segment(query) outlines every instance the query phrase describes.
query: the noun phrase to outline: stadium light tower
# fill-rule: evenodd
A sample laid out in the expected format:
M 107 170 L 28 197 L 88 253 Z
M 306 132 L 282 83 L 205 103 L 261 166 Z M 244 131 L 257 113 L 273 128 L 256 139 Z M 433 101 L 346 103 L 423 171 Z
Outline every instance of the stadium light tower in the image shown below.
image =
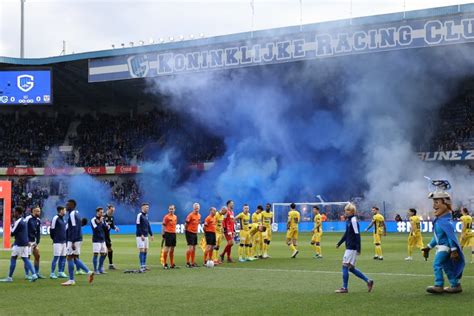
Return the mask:
M 27 1 L 25 0 L 20 0 L 21 4 L 21 27 L 20 46 L 20 58 L 24 58 L 24 3 Z

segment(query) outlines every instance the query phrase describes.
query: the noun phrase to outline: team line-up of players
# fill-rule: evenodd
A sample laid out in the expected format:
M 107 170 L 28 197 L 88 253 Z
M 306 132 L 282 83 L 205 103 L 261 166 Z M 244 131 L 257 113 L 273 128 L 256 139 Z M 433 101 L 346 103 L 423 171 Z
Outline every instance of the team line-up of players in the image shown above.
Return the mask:
M 93 272 L 79 258 L 82 240 L 82 226 L 87 225 L 88 221 L 79 217 L 75 200 L 69 200 L 64 208 L 59 206 L 51 224 L 50 235 L 53 241 L 53 256 L 50 279 L 68 278 L 64 271 L 66 260 L 68 264 L 69 280 L 61 284 L 66 286 L 75 284 L 74 267 L 79 274 L 88 274 L 91 284 L 95 274 L 105 274 L 104 263 L 107 256 L 109 259 L 109 269 L 114 269 L 112 242 L 110 236 L 110 229 L 119 230 L 114 221 L 114 205 L 108 205 L 105 214 L 103 208 L 96 208 L 96 216 L 91 219 L 93 250 Z M 270 204 L 266 204 L 266 209 L 259 205 L 251 216 L 248 204 L 244 204 L 242 212 L 234 217 L 234 202 L 230 200 L 219 211 L 212 206 L 204 222 L 204 236 L 200 243 L 204 253 L 203 265 L 210 266 L 223 263 L 226 256 L 228 262 L 233 262 L 231 252 L 236 233 L 235 222 L 240 224 L 238 253 L 240 262 L 269 258 L 268 251 L 272 236 L 272 225 L 273 215 Z M 39 272 L 40 215 L 41 211 L 39 207 L 34 208 L 29 216 L 23 218 L 23 209 L 17 206 L 14 213 L 15 221 L 12 230 L 15 241 L 12 251 L 9 275 L 3 282 L 12 282 L 17 258 L 21 257 L 24 262 L 26 277 L 33 282 L 40 278 L 44 278 Z M 176 246 L 176 232 L 177 218 L 174 205 L 169 205 L 168 212 L 163 218 L 161 262 L 164 269 L 173 269 L 177 268 L 174 262 L 174 250 Z M 148 218 L 149 204 L 143 203 L 136 219 L 136 240 L 139 251 L 140 273 L 148 270 L 146 262 L 150 239 L 154 238 Z M 185 219 L 185 235 L 187 244 L 186 261 L 186 268 L 198 267 L 195 261 L 196 247 L 198 243 L 198 227 L 201 222 L 200 203 L 193 203 L 193 209 Z M 358 223 L 357 227 L 350 225 L 355 217 L 355 207 L 351 203 L 345 210 L 348 226 L 345 234 L 338 245 L 345 241 L 348 247 L 347 238 L 353 238 L 349 245 L 356 253 L 343 258 L 355 269 L 355 258 L 360 252 L 360 241 Z M 291 251 L 291 258 L 296 258 L 299 252 L 297 245 L 300 216 L 295 204 L 291 204 L 288 215 L 286 241 Z M 386 235 L 384 219 L 377 207 L 372 207 L 373 219 L 366 231 L 374 227 L 375 260 L 383 260 L 382 247 L 382 236 Z M 408 257 L 404 260 L 413 260 L 412 254 L 415 247 L 425 250 L 420 229 L 420 220 L 415 209 L 409 209 L 408 214 L 412 228 L 408 240 Z M 315 252 L 314 258 L 321 259 L 322 220 L 318 206 L 313 206 L 314 225 L 311 243 Z M 471 246 L 474 254 L 474 238 L 472 238 L 472 220 L 467 209 L 463 209 L 461 241 L 461 247 Z M 357 270 L 349 270 L 368 282 L 370 292 L 374 283 Z M 220 246 L 224 239 L 227 243 L 221 253 Z M 29 260 L 30 255 L 34 255 L 34 266 Z M 348 214 L 347 210 L 353 208 L 354 214 Z M 63 218 L 69 213 L 67 221 Z M 56 275 L 56 264 L 59 270 Z M 350 234 L 351 228 L 354 236 Z

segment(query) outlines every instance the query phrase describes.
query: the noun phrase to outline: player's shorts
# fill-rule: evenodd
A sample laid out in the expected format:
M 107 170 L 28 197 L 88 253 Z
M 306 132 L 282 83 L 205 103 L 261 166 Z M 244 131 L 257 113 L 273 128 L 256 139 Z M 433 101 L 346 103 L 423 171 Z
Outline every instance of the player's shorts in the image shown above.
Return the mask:
M 31 256 L 33 249 L 33 248 L 30 244 L 28 247 L 27 245 L 28 251 L 28 256 Z
M 21 246 L 13 245 L 11 255 L 11 257 L 16 257 L 27 258 L 29 255 L 29 246 Z
M 107 251 L 106 243 L 104 242 L 93 242 L 93 248 L 92 246 L 93 252 L 94 253 L 106 253 Z
M 271 241 L 272 239 L 272 230 L 271 226 L 264 226 L 266 227 L 266 231 L 264 232 L 262 232 L 262 237 L 263 235 L 264 240 L 268 240 Z
M 381 244 L 382 234 L 376 233 L 377 234 L 373 234 L 374 245 L 375 244 Z
M 413 235 L 410 234 L 408 238 L 408 245 L 411 247 L 416 247 L 420 248 L 420 249 L 424 247 L 423 243 L 422 236 L 421 234 L 417 234 Z
M 215 246 L 216 244 L 216 233 L 214 232 L 205 232 L 205 236 L 206 244 L 211 246 Z
M 234 233 L 230 234 L 226 233 L 228 234 L 225 234 L 225 239 L 228 241 L 233 241 L 234 239 Z
M 248 244 L 250 241 L 249 231 L 241 230 L 240 231 L 239 235 L 240 239 L 240 243 L 243 244 Z
M 468 246 L 474 247 L 474 238 L 471 236 L 464 236 L 464 238 L 460 238 L 460 246 L 463 247 L 470 247 Z
M 66 256 L 67 252 L 67 248 L 66 243 L 54 243 L 53 246 L 53 255 L 56 256 Z
M 140 249 L 148 249 L 149 247 L 149 237 L 144 237 L 144 239 L 143 241 L 141 237 L 136 237 L 137 248 Z
M 298 230 L 293 228 L 294 229 L 290 229 L 287 231 L 286 238 L 289 239 L 298 239 Z
M 166 232 L 164 233 L 165 247 L 176 247 L 177 242 L 176 241 L 176 233 L 172 233 Z
M 75 247 L 74 251 L 72 248 L 72 242 L 68 241 L 67 244 L 66 256 L 67 255 L 80 255 L 81 246 L 82 242 L 76 242 L 74 243 Z
M 321 240 L 323 233 L 321 232 L 315 232 L 317 233 L 313 233 L 311 241 L 313 243 L 320 243 L 321 241 Z
M 189 232 L 190 231 L 185 231 L 185 235 L 188 247 L 189 246 L 196 246 L 197 244 L 197 233 Z
M 358 257 L 357 250 L 352 250 L 346 249 L 343 258 L 342 263 L 345 264 L 349 264 L 353 266 L 357 265 L 356 264 L 357 258 Z
M 223 238 L 224 237 L 222 232 L 216 232 L 216 246 L 220 246 L 221 242 Z

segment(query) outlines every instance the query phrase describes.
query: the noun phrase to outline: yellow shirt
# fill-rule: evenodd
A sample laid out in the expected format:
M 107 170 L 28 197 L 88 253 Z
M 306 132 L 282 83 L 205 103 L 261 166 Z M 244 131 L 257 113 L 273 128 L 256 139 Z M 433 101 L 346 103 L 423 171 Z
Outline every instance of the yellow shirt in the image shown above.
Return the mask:
M 374 234 L 383 234 L 384 230 L 383 226 L 384 222 L 384 217 L 380 214 L 375 214 L 373 217 L 373 221 L 375 226 L 374 230 Z
M 218 212 L 217 212 L 215 216 L 216 220 L 216 233 L 221 234 L 223 233 L 222 224 L 224 219 L 224 215 L 223 215 Z
M 464 236 L 471 236 L 473 235 L 472 230 L 472 223 L 473 221 L 471 216 L 469 215 L 464 215 L 460 217 L 460 219 L 462 222 L 463 223 L 462 228 L 462 233 L 466 235 Z
M 259 213 L 259 214 L 256 212 L 255 211 L 252 215 L 252 223 L 254 223 L 261 224 L 262 222 L 262 212 Z
M 321 214 L 318 214 L 314 216 L 314 232 L 317 233 L 321 233 L 322 231 L 322 218 Z
M 250 214 L 248 213 L 246 214 L 242 212 L 243 213 L 238 214 L 235 218 L 239 220 L 240 222 L 241 230 L 248 231 L 249 231 L 250 219 Z
M 300 214 L 298 211 L 294 210 L 290 210 L 288 214 L 288 218 L 289 228 L 298 230 L 298 224 L 300 220 Z
M 267 228 L 267 229 L 270 228 L 273 220 L 273 214 L 274 213 L 265 211 L 261 213 L 264 226 L 268 227 Z
M 413 215 L 415 216 L 411 216 L 409 219 L 411 226 L 411 235 L 417 235 L 421 234 L 421 221 L 419 216 Z
M 257 223 L 253 223 L 248 227 L 250 227 L 249 232 L 250 236 L 251 236 L 255 235 L 258 231 L 259 224 Z

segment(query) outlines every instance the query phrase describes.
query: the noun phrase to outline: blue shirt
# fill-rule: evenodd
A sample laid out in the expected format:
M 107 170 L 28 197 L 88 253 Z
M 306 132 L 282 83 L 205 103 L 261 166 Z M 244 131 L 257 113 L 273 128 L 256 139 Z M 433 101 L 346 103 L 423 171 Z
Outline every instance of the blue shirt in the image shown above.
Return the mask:
M 149 222 L 147 214 L 141 212 L 137 215 L 136 224 L 136 235 L 137 237 L 144 236 L 144 237 L 153 236 L 153 234 L 151 228 L 150 222 Z
M 25 218 L 26 223 L 27 221 L 28 229 L 28 234 L 29 242 L 38 244 L 40 243 L 41 233 L 41 220 L 31 215 L 30 215 Z
M 53 218 L 50 229 L 50 234 L 51 238 L 53 241 L 53 243 L 66 243 L 67 239 L 66 230 L 66 224 L 63 217 L 64 216 L 56 215 Z
M 70 242 L 78 242 L 83 240 L 82 235 L 81 219 L 78 211 L 77 210 L 74 210 L 70 211 L 68 220 L 67 225 L 67 241 Z
M 99 224 L 99 220 L 96 216 L 91 219 L 92 235 L 92 239 L 93 243 L 100 243 L 105 242 L 105 231 L 108 230 L 108 225 L 103 221 Z
M 346 249 L 351 250 L 355 250 L 360 253 L 361 249 L 361 242 L 359 224 L 356 216 L 351 216 L 347 218 L 346 223 L 346 229 L 345 233 L 337 244 L 339 247 L 344 241 L 345 243 Z
M 29 246 L 28 231 L 27 223 L 24 218 L 21 217 L 15 221 L 14 225 L 11 232 L 11 236 L 15 237 L 14 245 L 21 247 Z

